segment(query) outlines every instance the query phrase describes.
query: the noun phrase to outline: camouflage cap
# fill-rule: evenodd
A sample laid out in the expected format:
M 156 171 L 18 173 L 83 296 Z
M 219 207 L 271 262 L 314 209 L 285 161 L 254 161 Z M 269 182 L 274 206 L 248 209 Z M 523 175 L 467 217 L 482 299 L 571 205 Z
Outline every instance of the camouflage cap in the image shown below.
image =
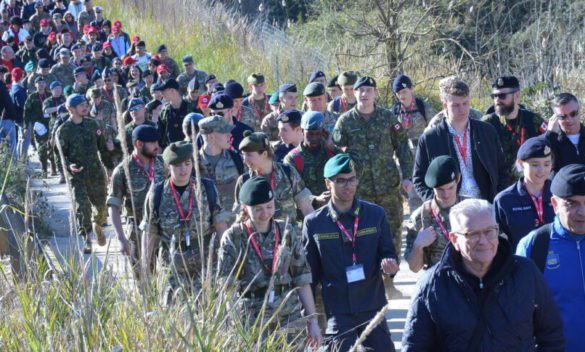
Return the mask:
M 261 73 L 252 73 L 247 79 L 247 83 L 249 84 L 256 85 L 265 83 L 265 78 L 263 74 Z
M 247 152 L 256 151 L 261 152 L 266 150 L 270 147 L 268 137 L 265 133 L 261 132 L 253 132 L 248 130 L 243 132 L 244 138 L 239 145 L 239 149 L 242 151 L 249 151 Z
M 166 147 L 164 151 L 162 156 L 165 164 L 169 165 L 174 165 L 188 160 L 192 157 L 193 151 L 193 146 L 190 142 L 186 141 L 178 141 L 180 142 L 175 142 Z
M 227 123 L 223 117 L 218 115 L 207 117 L 198 122 L 199 130 L 200 128 L 200 133 L 205 135 L 210 134 L 215 132 L 225 134 L 230 133 L 235 127 L 235 125 Z

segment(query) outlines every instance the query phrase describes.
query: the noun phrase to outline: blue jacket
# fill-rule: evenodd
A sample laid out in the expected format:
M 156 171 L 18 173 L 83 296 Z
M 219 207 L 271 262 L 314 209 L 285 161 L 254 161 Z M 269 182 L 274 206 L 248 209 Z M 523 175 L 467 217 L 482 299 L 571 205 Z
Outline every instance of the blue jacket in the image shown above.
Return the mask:
M 380 266 L 383 258 L 396 258 L 388 221 L 384 209 L 374 204 L 356 198 L 352 208 L 348 213 L 338 214 L 331 202 L 305 217 L 303 229 L 303 240 L 313 277 L 313 288 L 319 282 L 322 286 L 322 295 L 326 314 L 328 318 L 339 314 L 349 314 L 379 310 L 387 303 Z M 355 215 L 359 215 L 358 235 L 356 245 L 357 263 L 364 266 L 365 279 L 357 282 L 347 283 L 346 268 L 352 266 L 352 245 L 336 224 L 336 219 L 340 220 L 352 237 Z
M 498 194 L 494 200 L 494 205 L 496 213 L 496 219 L 499 225 L 501 232 L 506 234 L 514 252 L 519 241 L 522 238 L 531 231 L 553 221 L 555 216 L 553 208 L 550 200 L 552 195 L 550 191 L 551 182 L 547 180 L 544 185 L 542 206 L 543 204 L 543 223 L 541 223 L 537 215 L 536 208 L 530 196 L 525 187 L 522 178 L 514 184 L 510 186 Z
M 545 279 L 552 291 L 553 296 L 560 310 L 564 325 L 564 332 L 566 340 L 567 352 L 583 351 L 585 328 L 585 241 L 585 235 L 579 235 L 571 233 L 562 226 L 557 216 L 553 223 L 544 273 Z M 517 254 L 526 257 L 530 257 L 534 239 L 534 230 L 521 240 L 516 251 Z
M 501 238 L 499 242 L 497 253 L 489 270 L 482 280 L 468 273 L 462 263 L 462 256 L 450 243 L 446 248 L 441 261 L 427 271 L 420 280 L 407 316 L 402 342 L 402 352 L 446 351 L 453 352 L 467 352 L 476 326 L 482 316 L 486 327 L 483 331 L 477 351 L 486 352 L 564 351 L 564 342 L 561 318 L 550 291 L 538 269 L 530 260 L 512 255 L 508 242 Z
M 23 117 L 24 107 L 27 97 L 27 92 L 25 88 L 21 85 L 17 84 L 13 84 L 11 87 L 10 94 L 13 104 L 15 108 L 16 115 L 15 122 L 21 126 L 22 126 L 24 119 Z

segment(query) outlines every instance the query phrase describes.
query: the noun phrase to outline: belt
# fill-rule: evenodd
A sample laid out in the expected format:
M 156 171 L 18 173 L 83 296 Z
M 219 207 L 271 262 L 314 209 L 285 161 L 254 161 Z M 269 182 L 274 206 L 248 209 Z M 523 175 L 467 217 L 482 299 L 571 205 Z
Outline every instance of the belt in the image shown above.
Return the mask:
M 268 287 L 264 287 L 255 290 L 246 292 L 244 295 L 245 298 L 253 299 L 256 298 L 263 298 L 265 297 L 268 290 Z M 283 293 L 284 292 L 286 292 L 291 288 L 287 285 L 275 285 L 273 289 L 274 289 L 274 291 L 275 295 L 279 295 Z

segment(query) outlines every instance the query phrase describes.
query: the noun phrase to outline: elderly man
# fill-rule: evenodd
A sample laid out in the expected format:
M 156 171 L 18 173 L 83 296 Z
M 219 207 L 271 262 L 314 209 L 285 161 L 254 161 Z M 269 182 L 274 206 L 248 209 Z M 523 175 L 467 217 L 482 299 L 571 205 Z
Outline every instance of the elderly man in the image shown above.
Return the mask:
M 447 118 L 440 123 L 437 127 L 427 131 L 420 137 L 416 154 L 413 176 L 414 185 L 418 194 L 425 200 L 431 199 L 433 195 L 433 190 L 424 184 L 425 173 L 431 161 L 441 155 L 449 155 L 458 161 L 462 178 L 458 194 L 471 198 L 481 198 L 491 201 L 497 193 L 508 185 L 508 173 L 505 164 L 501 145 L 495 129 L 487 123 L 470 118 L 470 97 L 468 85 L 461 79 L 453 76 L 444 79 L 440 82 L 441 98 Z
M 496 221 L 493 206 L 484 200 L 467 199 L 452 207 L 449 215 L 451 230 L 448 235 L 450 241 L 440 262 L 424 274 L 420 281 L 407 317 L 402 343 L 402 351 L 564 351 L 565 346 L 560 315 L 549 288 L 533 263 L 521 257 L 513 256 L 508 242 L 499 236 L 499 231 Z
M 551 187 L 553 195 L 551 199 L 556 215 L 554 222 L 544 226 L 532 232 L 521 240 L 516 251 L 518 255 L 532 258 L 544 274 L 544 278 L 552 291 L 553 296 L 561 312 L 566 342 L 566 352 L 582 351 L 583 345 L 582 335 L 585 324 L 585 261 L 585 246 L 580 245 L 585 236 L 585 164 L 571 164 L 561 169 L 554 178 Z

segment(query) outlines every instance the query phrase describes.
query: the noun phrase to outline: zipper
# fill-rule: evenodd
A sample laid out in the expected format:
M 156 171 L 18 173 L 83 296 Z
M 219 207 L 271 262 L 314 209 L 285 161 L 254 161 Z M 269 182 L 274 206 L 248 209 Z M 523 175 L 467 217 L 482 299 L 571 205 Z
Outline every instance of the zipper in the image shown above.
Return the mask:
M 583 266 L 582 256 L 580 248 L 580 242 L 582 241 L 578 241 L 576 242 L 577 248 L 579 261 L 579 265 L 581 270 L 581 275 L 583 288 L 583 292 L 585 295 L 585 274 Z

